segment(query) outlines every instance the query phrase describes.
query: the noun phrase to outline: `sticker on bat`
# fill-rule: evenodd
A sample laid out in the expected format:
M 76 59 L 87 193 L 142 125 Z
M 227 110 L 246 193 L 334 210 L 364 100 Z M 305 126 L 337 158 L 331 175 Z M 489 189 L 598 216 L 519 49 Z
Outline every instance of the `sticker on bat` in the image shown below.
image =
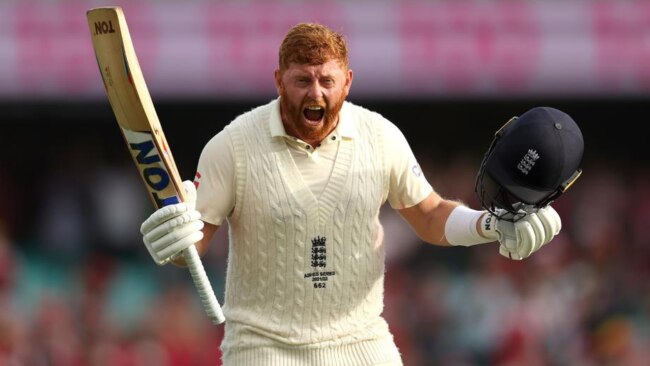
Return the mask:
M 133 131 L 122 128 L 124 136 L 128 143 L 132 155 L 136 163 L 157 207 L 161 207 L 181 202 L 173 186 L 170 175 L 162 159 L 150 133 Z

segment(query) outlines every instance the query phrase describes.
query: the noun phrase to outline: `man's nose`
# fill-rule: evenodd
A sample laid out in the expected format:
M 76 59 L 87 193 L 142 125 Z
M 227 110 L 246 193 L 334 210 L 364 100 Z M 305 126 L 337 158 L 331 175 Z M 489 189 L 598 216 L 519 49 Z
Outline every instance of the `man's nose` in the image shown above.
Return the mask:
M 313 82 L 308 89 L 308 97 L 314 100 L 321 100 L 323 97 L 323 89 L 319 83 L 317 82 Z

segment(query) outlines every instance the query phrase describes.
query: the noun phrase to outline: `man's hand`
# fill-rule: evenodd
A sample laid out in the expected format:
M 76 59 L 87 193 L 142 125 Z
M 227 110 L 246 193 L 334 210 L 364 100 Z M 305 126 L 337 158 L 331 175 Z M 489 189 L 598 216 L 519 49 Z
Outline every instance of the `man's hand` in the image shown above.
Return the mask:
M 170 261 L 173 257 L 203 238 L 203 234 L 201 230 L 204 225 L 199 212 L 195 210 L 196 202 L 196 189 L 194 185 L 191 181 L 184 181 L 183 186 L 186 192 L 186 202 L 165 206 L 155 211 L 141 226 L 141 231 L 145 245 L 151 256 L 158 265 L 164 265 Z
M 499 241 L 500 245 L 499 250 L 500 254 L 511 259 L 518 260 L 526 258 L 552 240 L 561 231 L 561 221 L 560 217 L 557 213 L 550 205 L 535 213 L 527 214 L 521 219 L 515 222 L 508 221 L 504 219 L 500 219 L 488 213 L 481 220 L 481 229 L 486 237 Z

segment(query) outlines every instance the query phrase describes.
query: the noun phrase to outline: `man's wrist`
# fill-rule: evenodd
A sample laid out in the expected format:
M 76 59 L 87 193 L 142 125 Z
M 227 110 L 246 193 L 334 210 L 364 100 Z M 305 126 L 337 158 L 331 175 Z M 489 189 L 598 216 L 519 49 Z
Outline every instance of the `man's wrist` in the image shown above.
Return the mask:
M 449 216 L 445 225 L 445 236 L 449 244 L 453 246 L 470 246 L 478 244 L 486 243 L 496 240 L 482 234 L 479 230 L 479 225 L 483 224 L 483 219 L 487 213 L 486 211 L 479 211 L 471 209 L 465 206 L 460 205 L 453 209 Z

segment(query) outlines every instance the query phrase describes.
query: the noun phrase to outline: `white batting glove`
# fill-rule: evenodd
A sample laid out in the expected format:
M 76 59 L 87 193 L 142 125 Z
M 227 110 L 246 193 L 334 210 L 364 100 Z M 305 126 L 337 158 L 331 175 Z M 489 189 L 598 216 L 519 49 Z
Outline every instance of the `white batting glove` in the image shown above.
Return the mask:
M 191 181 L 185 181 L 182 183 L 186 193 L 186 201 L 181 203 L 166 206 L 157 210 L 147 219 L 142 224 L 140 230 L 143 236 L 143 240 L 146 247 L 155 262 L 159 265 L 164 265 L 185 249 L 197 242 L 203 238 L 203 234 L 201 230 L 205 224 L 201 220 L 201 214 L 195 209 L 196 203 L 196 189 L 194 185 Z
M 519 260 L 526 258 L 552 240 L 561 231 L 561 219 L 557 212 L 549 205 L 535 213 L 527 214 L 521 219 L 515 222 L 499 219 L 489 214 L 484 217 L 481 223 L 484 235 L 492 239 L 499 241 L 500 245 L 499 250 L 500 254 L 510 259 Z M 500 209 L 496 211 L 501 215 Z

